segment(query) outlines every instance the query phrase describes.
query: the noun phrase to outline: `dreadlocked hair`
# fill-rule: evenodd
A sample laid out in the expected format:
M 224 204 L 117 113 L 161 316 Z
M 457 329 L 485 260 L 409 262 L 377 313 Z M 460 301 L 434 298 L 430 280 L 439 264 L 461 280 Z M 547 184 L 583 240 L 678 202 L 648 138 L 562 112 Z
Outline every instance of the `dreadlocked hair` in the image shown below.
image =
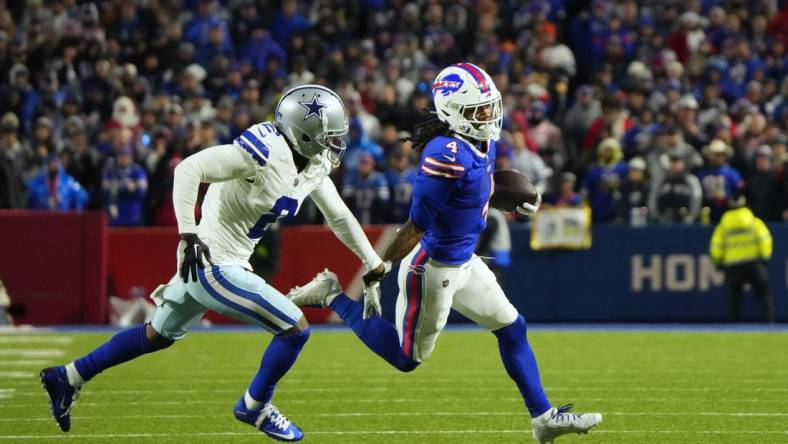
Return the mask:
M 448 134 L 450 130 L 449 124 L 444 122 L 439 119 L 436 113 L 423 110 L 429 114 L 424 120 L 417 124 L 415 126 L 412 136 L 399 139 L 401 142 L 410 141 L 413 143 L 413 148 L 419 151 L 423 150 L 427 143 L 434 138 L 440 135 Z

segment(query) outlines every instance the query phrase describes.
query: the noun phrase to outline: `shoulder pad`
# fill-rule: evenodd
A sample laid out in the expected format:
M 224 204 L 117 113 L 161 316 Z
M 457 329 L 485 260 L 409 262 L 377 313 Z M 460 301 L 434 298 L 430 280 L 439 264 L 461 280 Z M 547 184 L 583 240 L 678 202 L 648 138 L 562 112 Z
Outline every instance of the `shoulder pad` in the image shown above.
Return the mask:
M 280 134 L 273 124 L 267 122 L 254 125 L 246 130 L 234 140 L 234 143 L 249 153 L 259 166 L 265 166 L 268 162 L 270 155 L 272 136 L 277 136 Z
M 427 144 L 424 150 L 419 174 L 438 177 L 455 179 L 460 178 L 465 174 L 465 161 L 467 149 L 464 142 L 454 138 L 441 136 L 434 139 Z

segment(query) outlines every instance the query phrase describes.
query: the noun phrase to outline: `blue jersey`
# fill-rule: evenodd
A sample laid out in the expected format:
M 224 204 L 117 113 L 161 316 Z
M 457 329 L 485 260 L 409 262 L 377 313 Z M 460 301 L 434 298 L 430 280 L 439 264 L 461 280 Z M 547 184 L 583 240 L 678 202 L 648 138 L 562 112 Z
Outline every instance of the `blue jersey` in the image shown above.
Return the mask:
M 705 198 L 709 200 L 715 199 L 726 200 L 732 198 L 744 188 L 744 182 L 740 173 L 734 168 L 727 164 L 717 167 L 710 166 L 703 169 L 698 173 L 698 177 L 702 185 Z
M 421 244 L 431 258 L 443 263 L 455 265 L 465 263 L 472 257 L 479 235 L 485 228 L 488 205 L 493 189 L 492 177 L 495 154 L 494 142 L 490 143 L 486 153 L 462 139 L 442 136 L 431 140 L 424 149 L 414 183 L 410 218 L 416 226 L 425 232 Z
M 391 195 L 391 217 L 389 222 L 403 223 L 407 220 L 411 205 L 412 190 L 416 175 L 416 170 L 413 168 L 409 168 L 402 172 L 391 169 L 385 173 Z
M 374 171 L 366 177 L 364 177 L 356 171 L 351 171 L 345 176 L 342 195 L 358 220 L 361 224 L 381 223 L 385 222 L 382 209 L 388 204 L 389 198 L 389 189 L 384 175 L 380 172 Z

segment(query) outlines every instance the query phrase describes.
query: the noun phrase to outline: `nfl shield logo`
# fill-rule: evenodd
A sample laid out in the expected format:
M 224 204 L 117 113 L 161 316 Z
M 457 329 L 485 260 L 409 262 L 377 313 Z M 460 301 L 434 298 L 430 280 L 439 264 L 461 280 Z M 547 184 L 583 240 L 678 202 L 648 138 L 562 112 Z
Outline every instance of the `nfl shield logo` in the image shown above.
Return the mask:
M 448 279 L 442 282 L 442 286 L 443 288 L 447 288 L 450 282 Z

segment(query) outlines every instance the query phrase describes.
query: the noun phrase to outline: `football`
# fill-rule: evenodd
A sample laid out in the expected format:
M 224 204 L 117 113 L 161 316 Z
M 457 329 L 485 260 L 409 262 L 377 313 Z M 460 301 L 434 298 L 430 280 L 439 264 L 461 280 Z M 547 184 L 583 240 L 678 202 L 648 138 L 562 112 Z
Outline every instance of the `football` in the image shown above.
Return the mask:
M 536 202 L 538 192 L 531 182 L 524 175 L 512 170 L 495 171 L 493 178 L 494 182 L 494 191 L 490 200 L 490 205 L 495 208 L 505 211 L 514 211 L 516 207 L 525 202 L 532 204 Z

